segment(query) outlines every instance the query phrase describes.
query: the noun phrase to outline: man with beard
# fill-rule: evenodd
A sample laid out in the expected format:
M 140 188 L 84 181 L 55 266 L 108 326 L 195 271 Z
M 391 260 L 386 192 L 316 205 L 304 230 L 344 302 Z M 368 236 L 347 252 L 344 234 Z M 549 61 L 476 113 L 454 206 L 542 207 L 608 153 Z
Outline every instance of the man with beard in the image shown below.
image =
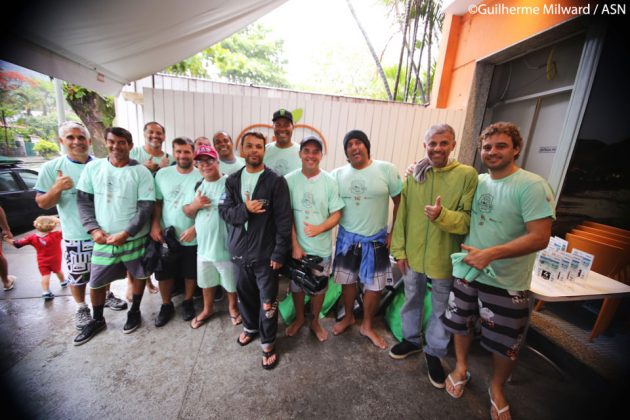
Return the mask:
M 283 176 L 297 169 L 301 168 L 301 160 L 299 156 L 299 145 L 292 142 L 293 127 L 293 118 L 292 113 L 285 109 L 280 109 L 274 113 L 272 117 L 275 142 L 266 145 L 265 158 L 265 165 L 280 175 Z
M 237 341 L 240 346 L 249 345 L 260 333 L 263 353 L 262 365 L 263 369 L 273 369 L 279 361 L 279 356 L 276 352 L 275 343 L 278 325 L 278 271 L 284 264 L 290 250 L 292 220 L 289 193 L 286 180 L 276 173 L 263 165 L 266 139 L 260 132 L 248 132 L 243 136 L 241 146 L 245 156 L 246 166 L 228 177 L 224 197 L 219 204 L 219 213 L 228 225 L 230 255 L 239 268 L 237 291 L 244 328 Z
M 361 282 L 364 292 L 363 298 L 364 312 L 360 333 L 370 339 L 373 344 L 382 349 L 387 348 L 386 341 L 373 329 L 373 320 L 378 308 L 381 292 L 387 285 L 394 285 L 388 249 L 391 236 L 387 231 L 389 204 L 390 197 L 394 204 L 393 213 L 393 223 L 395 223 L 402 185 L 398 171 L 392 163 L 370 159 L 370 142 L 366 134 L 359 130 L 350 130 L 343 139 L 343 145 L 349 164 L 334 170 L 332 174 L 338 183 L 341 197 L 345 204 L 338 232 L 334 264 L 334 276 L 337 283 L 342 284 L 342 296 L 345 312 L 345 317 L 334 325 L 332 334 L 339 335 L 355 323 L 353 310 L 357 292 L 357 281 Z
M 243 158 L 235 155 L 232 138 L 226 131 L 218 131 L 213 136 L 212 141 L 215 149 L 218 154 L 221 172 L 228 176 L 245 166 L 245 162 Z
M 424 145 L 426 156 L 415 165 L 412 176 L 405 178 L 390 250 L 403 276 L 405 301 L 400 313 L 402 322 L 403 341 L 393 346 L 389 354 L 393 359 L 403 359 L 412 354 L 422 351 L 421 329 L 424 311 L 424 302 L 427 282 L 431 282 L 431 298 L 432 310 L 425 334 L 426 342 L 424 349 L 430 383 L 437 388 L 444 388 L 445 375 L 440 359 L 446 356 L 451 334 L 445 330 L 440 318 L 446 308 L 452 284 L 452 267 L 450 255 L 458 251 L 464 235 L 468 232 L 472 200 L 477 184 L 477 174 L 474 168 L 448 159 L 456 146 L 454 129 L 446 123 L 430 127 L 425 134 Z
M 106 327 L 103 311 L 106 294 L 106 286 L 117 279 L 124 278 L 126 271 L 132 277 L 133 293 L 133 302 L 123 329 L 126 334 L 135 331 L 141 323 L 140 305 L 143 295 L 146 280 L 150 275 L 143 267 L 141 261 L 144 254 L 155 200 L 154 180 L 149 170 L 138 162 L 128 157 L 133 145 L 131 133 L 123 128 L 113 127 L 106 130 L 106 145 L 109 151 L 108 157 L 90 162 L 83 171 L 77 186 L 77 203 L 79 210 L 79 217 L 84 228 L 91 236 L 94 244 L 89 284 L 90 290 L 90 298 L 93 308 L 93 318 L 74 340 L 74 345 L 80 345 L 88 341 Z
M 175 228 L 175 234 L 183 249 L 169 261 L 162 260 L 162 270 L 154 272 L 158 282 L 162 303 L 160 311 L 155 321 L 155 327 L 163 327 L 173 316 L 175 311 L 171 296 L 176 276 L 181 275 L 184 279 L 184 296 L 182 317 L 186 321 L 192 320 L 195 315 L 193 300 L 196 283 L 197 242 L 195 236 L 194 221 L 185 215 L 183 208 L 189 195 L 194 191 L 195 186 L 202 178 L 198 171 L 193 167 L 193 143 L 191 139 L 184 137 L 177 137 L 172 142 L 172 148 L 176 164 L 159 170 L 155 177 L 156 204 L 152 218 L 151 239 L 164 244 L 163 229 L 171 226 Z
M 59 216 L 66 251 L 65 256 L 67 272 L 67 281 L 70 286 L 71 293 L 78 307 L 75 316 L 75 326 L 80 331 L 91 319 L 90 309 L 85 302 L 86 286 L 89 280 L 93 245 L 92 237 L 84 230 L 79 219 L 76 185 L 87 163 L 94 159 L 89 153 L 91 143 L 89 130 L 81 124 L 76 122 L 64 122 L 59 126 L 58 133 L 60 143 L 64 146 L 67 155 L 62 156 L 45 163 L 40 170 L 35 188 L 37 192 L 35 199 L 39 207 L 48 209 L 56 205 Z M 108 289 L 104 305 L 114 310 L 123 310 L 127 308 L 127 303 L 116 297 Z
M 488 170 L 488 174 L 481 174 L 473 201 L 469 233 L 461 247 L 465 253 L 453 255 L 453 271 L 455 278 L 448 306 L 442 318 L 445 327 L 454 334 L 456 367 L 447 377 L 446 392 L 454 398 L 460 398 L 470 377 L 467 358 L 474 335 L 473 328 L 477 319 L 481 319 L 481 345 L 493 354 L 493 372 L 488 391 L 491 403 L 490 414 L 492 419 L 507 419 L 511 418 L 503 387 L 516 365 L 519 351 L 524 343 L 530 316 L 530 285 L 535 252 L 546 247 L 550 238 L 552 222 L 554 217 L 553 196 L 546 181 L 537 175 L 519 168 L 515 162 L 522 149 L 522 138 L 517 127 L 513 123 L 497 122 L 484 129 L 479 140 L 482 161 Z

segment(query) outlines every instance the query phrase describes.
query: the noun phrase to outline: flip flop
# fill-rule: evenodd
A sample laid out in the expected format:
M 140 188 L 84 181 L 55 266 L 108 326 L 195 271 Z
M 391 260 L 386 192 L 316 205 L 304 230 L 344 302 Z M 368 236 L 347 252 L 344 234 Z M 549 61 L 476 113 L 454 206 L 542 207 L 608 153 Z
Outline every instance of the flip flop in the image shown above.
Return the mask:
M 258 335 L 258 333 L 250 333 L 246 331 L 243 331 L 246 337 L 246 341 L 242 342 L 240 339 L 240 334 L 237 338 L 237 343 L 241 346 L 245 346 L 251 343 Z
M 9 291 L 13 289 L 15 285 L 16 279 L 16 277 L 12 275 L 8 275 L 7 278 L 9 281 L 9 285 L 2 290 L 7 291 Z
M 467 370 L 466 375 L 466 379 L 455 382 L 452 378 L 451 374 L 447 375 L 447 379 L 455 389 L 454 392 L 449 391 L 448 387 L 444 387 L 449 395 L 454 398 L 457 399 L 462 398 L 463 394 L 466 384 L 470 381 L 471 377 L 470 371 L 469 373 Z M 457 389 L 460 385 L 461 387 L 461 392 L 459 395 L 456 393 Z
M 214 314 L 215 313 L 213 313 L 208 316 L 200 320 L 197 316 L 193 319 L 190 325 L 192 329 L 197 329 L 204 325 Z M 196 326 L 193 326 L 194 321 L 196 324 Z
M 263 351 L 263 361 L 261 361 L 261 364 L 264 370 L 271 370 L 275 368 L 277 365 L 279 361 L 279 354 L 275 352 L 275 348 L 268 351 Z M 264 358 L 269 358 L 275 355 L 275 361 L 270 364 L 265 365 L 264 362 Z
M 492 398 L 491 390 L 492 389 L 488 388 L 488 393 L 490 398 L 491 406 L 490 411 L 491 419 L 498 419 L 501 415 L 502 414 L 510 411 L 510 407 L 511 406 L 507 405 L 500 409 L 498 407 L 494 400 Z M 498 416 L 494 417 L 492 415 L 492 411 L 493 407 L 496 411 Z
M 232 322 L 233 326 L 236 326 L 241 324 L 242 322 L 242 318 L 240 314 L 239 314 L 235 316 L 229 315 L 229 316 Z

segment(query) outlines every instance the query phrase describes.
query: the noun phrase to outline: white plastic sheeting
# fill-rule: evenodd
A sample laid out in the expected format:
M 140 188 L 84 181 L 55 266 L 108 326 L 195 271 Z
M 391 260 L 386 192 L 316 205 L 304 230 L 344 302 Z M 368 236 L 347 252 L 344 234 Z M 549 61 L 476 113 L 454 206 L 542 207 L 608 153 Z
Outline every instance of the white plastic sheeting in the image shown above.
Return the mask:
M 28 3 L 11 17 L 5 16 L 5 21 L 10 23 L 2 29 L 6 32 L 0 47 L 0 58 L 33 70 L 80 85 L 105 95 L 116 95 L 126 83 L 142 78 L 189 57 L 231 35 L 282 4 L 285 0 L 60 0 Z

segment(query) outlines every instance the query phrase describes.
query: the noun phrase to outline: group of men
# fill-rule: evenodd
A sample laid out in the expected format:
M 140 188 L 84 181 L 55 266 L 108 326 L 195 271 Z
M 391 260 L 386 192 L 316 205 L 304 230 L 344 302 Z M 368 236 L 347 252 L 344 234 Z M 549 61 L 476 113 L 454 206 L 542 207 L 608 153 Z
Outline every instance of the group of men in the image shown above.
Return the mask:
M 90 133 L 79 123 L 63 123 L 58 132 L 68 154 L 44 165 L 38 184 L 38 203 L 43 207 L 58 206 L 66 244 L 68 269 L 74 296 L 79 306 L 76 326 L 82 328 L 74 343 L 83 345 L 106 326 L 102 311 L 111 295 L 106 286 L 128 274 L 133 284 L 132 303 L 123 331 L 129 334 L 141 325 L 140 304 L 148 272 L 142 259 L 148 238 L 170 245 L 167 230 L 178 245 L 156 274 L 163 303 L 155 323 L 164 326 L 175 313 L 171 297 L 175 276 L 182 275 L 185 283 L 183 315 L 197 329 L 215 313 L 212 304 L 216 287 L 221 285 L 228 294 L 230 316 L 234 325 L 244 324 L 236 343 L 244 347 L 260 336 L 263 369 L 272 369 L 280 362 L 275 346 L 278 324 L 278 270 L 291 259 L 317 256 L 323 260 L 313 276 L 327 278 L 331 274 L 341 286 L 345 316 L 332 327 L 333 335 L 341 334 L 355 323 L 354 306 L 359 288 L 363 294 L 363 318 L 359 331 L 381 349 L 388 347 L 373 325 L 383 288 L 394 283 L 389 255 L 395 258 L 404 280 L 405 304 L 401 312 L 404 340 L 390 349 L 390 356 L 398 360 L 424 350 L 430 383 L 459 399 L 468 380 L 467 357 L 477 319 L 481 318 L 481 344 L 494 354 L 494 371 L 489 391 L 493 418 L 510 416 L 503 386 L 513 369 L 529 318 L 529 279 L 535 251 L 546 247 L 554 215 L 551 192 L 543 179 L 517 167 L 515 161 L 523 146 L 518 129 L 511 123 L 494 123 L 484 130 L 478 143 L 488 174 L 477 175 L 475 169 L 450 158 L 456 146 L 454 129 L 444 123 L 430 128 L 424 137 L 425 158 L 414 164 L 404 182 L 393 164 L 371 158 L 371 143 L 364 131 L 350 130 L 342 141 L 348 164 L 328 173 L 319 167 L 326 147 L 320 138 L 308 135 L 298 143 L 292 142 L 293 116 L 283 108 L 272 114 L 275 142 L 268 144 L 263 134 L 251 131 L 242 136 L 238 158 L 228 133 L 220 131 L 211 140 L 201 137 L 194 142 L 182 137 L 173 140 L 173 159 L 161 151 L 166 131 L 156 122 L 145 125 L 145 147 L 134 148 L 130 132 L 116 126 L 106 131 L 107 159 L 94 160 L 88 155 Z M 286 336 L 294 336 L 305 322 L 304 291 L 294 279 L 290 283 L 297 319 L 287 327 Z M 326 288 L 311 295 L 312 331 L 321 342 L 329 337 L 318 318 Z M 457 365 L 447 377 L 439 360 L 445 356 L 453 332 Z M 423 303 L 428 282 L 431 286 L 431 314 L 422 340 Z M 203 289 L 204 309 L 196 316 L 192 299 L 196 284 Z M 93 316 L 84 304 L 85 286 L 89 282 Z M 388 229 L 389 201 L 393 202 L 392 230 Z M 331 230 L 339 224 L 335 247 Z

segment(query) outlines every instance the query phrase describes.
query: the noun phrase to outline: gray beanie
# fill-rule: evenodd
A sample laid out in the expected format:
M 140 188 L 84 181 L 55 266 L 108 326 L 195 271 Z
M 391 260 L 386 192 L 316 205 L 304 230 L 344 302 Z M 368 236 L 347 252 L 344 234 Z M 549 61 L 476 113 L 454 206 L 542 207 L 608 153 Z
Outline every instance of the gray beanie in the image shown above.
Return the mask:
M 347 157 L 347 146 L 348 142 L 352 139 L 357 139 L 363 142 L 368 152 L 368 157 L 370 157 L 370 146 L 371 148 L 370 142 L 367 136 L 363 131 L 354 129 L 348 132 L 344 137 L 343 141 L 344 151 Z

